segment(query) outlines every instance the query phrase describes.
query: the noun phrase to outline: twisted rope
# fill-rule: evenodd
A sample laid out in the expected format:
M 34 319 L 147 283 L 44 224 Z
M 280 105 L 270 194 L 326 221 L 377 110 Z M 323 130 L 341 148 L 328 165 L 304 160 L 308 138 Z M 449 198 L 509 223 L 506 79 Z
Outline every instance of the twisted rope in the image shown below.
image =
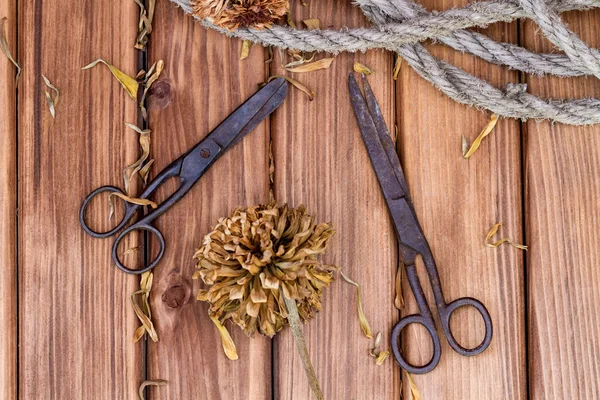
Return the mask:
M 526 92 L 526 85 L 510 84 L 502 91 L 448 63 L 434 57 L 419 43 L 426 40 L 437 40 L 457 50 L 470 53 L 489 62 L 536 75 L 549 74 L 561 76 L 593 75 L 600 78 L 600 52 L 587 46 L 562 21 L 558 13 L 571 10 L 586 10 L 600 6 L 600 0 L 494 0 L 474 3 L 462 8 L 430 13 L 412 0 L 355 0 L 374 27 L 336 30 L 299 30 L 277 25 L 263 30 L 244 28 L 231 32 L 203 20 L 201 24 L 226 34 L 265 45 L 311 52 L 322 51 L 333 53 L 344 51 L 353 52 L 381 48 L 396 52 L 420 75 L 450 97 L 459 102 L 491 111 L 500 116 L 523 119 L 548 119 L 566 124 L 585 125 L 600 123 L 600 101 L 596 99 L 545 100 Z M 513 44 L 497 42 L 480 33 L 465 30 L 474 27 L 485 27 L 496 22 L 509 22 L 519 18 L 532 19 L 548 39 L 566 54 L 538 54 Z M 190 0 L 172 0 L 186 12 L 191 13 Z

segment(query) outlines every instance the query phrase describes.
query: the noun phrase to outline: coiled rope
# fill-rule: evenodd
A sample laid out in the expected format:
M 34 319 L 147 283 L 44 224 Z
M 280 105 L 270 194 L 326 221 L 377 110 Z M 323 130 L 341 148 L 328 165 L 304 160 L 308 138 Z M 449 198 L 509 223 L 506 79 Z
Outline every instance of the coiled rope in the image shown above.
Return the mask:
M 202 19 L 201 24 L 225 34 L 264 45 L 310 52 L 319 51 L 331 53 L 365 51 L 369 49 L 381 48 L 396 52 L 420 75 L 454 100 L 464 104 L 486 109 L 500 116 L 522 119 L 546 119 L 572 125 L 587 125 L 600 123 L 600 99 L 542 99 L 526 92 L 525 84 L 509 84 L 502 90 L 446 62 L 434 57 L 419 43 L 426 40 L 435 40 L 460 51 L 472 54 L 489 62 L 534 75 L 550 74 L 565 77 L 592 75 L 600 79 L 600 52 L 588 46 L 564 24 L 558 13 L 571 10 L 587 10 L 600 6 L 600 0 L 497 0 L 474 3 L 462 8 L 430 13 L 425 8 L 411 0 L 355 0 L 363 13 L 373 23 L 373 27 L 336 30 L 301 30 L 276 25 L 264 30 L 241 28 L 231 32 Z M 526 17 L 537 24 L 542 32 L 563 54 L 538 54 L 516 45 L 497 42 L 481 33 L 465 30 L 474 27 L 485 27 L 496 22 L 508 22 Z M 172 0 L 187 13 L 191 13 L 190 0 Z

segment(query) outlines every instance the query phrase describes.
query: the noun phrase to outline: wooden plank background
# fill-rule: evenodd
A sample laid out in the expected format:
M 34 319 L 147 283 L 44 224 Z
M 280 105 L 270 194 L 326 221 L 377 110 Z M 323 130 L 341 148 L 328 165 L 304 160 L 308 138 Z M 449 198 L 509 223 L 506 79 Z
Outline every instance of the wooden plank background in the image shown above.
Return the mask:
M 85 195 L 102 184 L 121 185 L 123 168 L 138 157 L 137 135 L 123 125 L 140 119 L 137 107 L 103 66 L 82 72 L 80 68 L 101 56 L 131 75 L 161 58 L 166 63 L 162 77 L 172 96 L 165 108 L 151 110 L 153 175 L 207 134 L 269 76 L 284 73 L 277 51 L 273 62 L 266 65 L 267 51 L 254 45 L 247 60 L 239 60 L 240 42 L 204 29 L 168 1 L 158 0 L 148 52 L 144 58 L 133 48 L 139 11 L 134 1 L 100 6 L 98 2 L 11 0 L 0 3 L 0 18 L 7 16 L 7 41 L 24 70 L 17 89 L 14 83 L 14 67 L 0 56 L 0 206 L 0 398 L 135 398 L 139 384 L 146 379 L 167 379 L 168 386 L 148 390 L 148 399 L 311 399 L 310 391 L 288 330 L 271 340 L 256 336 L 250 340 L 234 326 L 231 330 L 241 359 L 228 361 L 205 306 L 194 299 L 199 284 L 191 279 L 194 266 L 192 255 L 211 226 L 236 207 L 266 202 L 269 197 L 269 147 L 272 143 L 275 166 L 275 197 L 280 203 L 303 204 L 322 221 L 332 222 L 337 232 L 323 261 L 337 265 L 362 285 L 364 308 L 374 330 L 384 332 L 383 348 L 389 348 L 389 332 L 401 314 L 393 306 L 397 251 L 387 211 L 351 110 L 345 82 L 355 60 L 376 70 L 370 80 L 389 127 L 397 126 L 399 150 L 417 212 L 434 253 L 447 300 L 469 295 L 479 299 L 490 309 L 495 333 L 490 349 L 473 359 L 459 356 L 443 341 L 441 363 L 432 373 L 414 378 L 424 399 L 600 399 L 600 319 L 596 310 L 600 305 L 598 231 L 600 211 L 600 129 L 502 120 L 469 161 L 461 158 L 461 134 L 471 142 L 490 119 L 486 113 L 452 102 L 404 65 L 397 82 L 392 81 L 393 55 L 384 51 L 339 55 L 328 70 L 295 76 L 318 93 L 313 101 L 292 87 L 283 107 L 217 162 L 186 197 L 156 223 L 168 242 L 162 263 L 156 270 L 151 302 L 160 342 L 132 342 L 137 322 L 128 298 L 140 282 L 113 267 L 110 257 L 111 240 L 91 239 L 79 226 L 78 209 Z M 410 393 L 393 358 L 378 367 L 366 353 L 371 343 L 359 330 L 355 313 L 356 289 L 338 278 L 325 293 L 323 311 L 305 327 L 308 348 L 327 399 L 410 399 Z M 529 91 L 547 97 L 600 97 L 600 85 L 595 78 L 564 79 L 528 77 L 433 44 L 431 52 L 502 88 L 508 82 L 527 82 Z M 292 19 L 319 18 L 325 27 L 364 26 L 368 22 L 350 2 L 292 2 Z M 552 51 L 551 45 L 537 34 L 534 23 L 496 24 L 485 32 L 498 40 L 520 43 L 537 51 Z M 568 25 L 593 46 L 599 47 L 599 11 L 566 13 Z M 482 336 L 481 322 L 474 310 L 461 310 L 451 324 L 461 344 L 472 345 Z M 411 327 L 403 338 L 403 349 L 414 362 L 427 361 L 431 347 L 425 332 Z M 482 244 L 487 230 L 501 220 L 505 234 L 530 246 L 528 253 L 506 246 L 491 250 Z M 43 73 L 62 91 L 56 121 L 51 118 L 45 103 Z M 425 7 L 440 10 L 467 4 L 464 0 L 426 0 Z M 95 225 L 107 228 L 108 205 L 104 203 L 89 217 Z M 417 309 L 406 283 L 404 315 Z M 161 200 L 176 187 L 172 184 L 156 196 Z M 142 243 L 141 238 L 132 238 L 131 247 Z

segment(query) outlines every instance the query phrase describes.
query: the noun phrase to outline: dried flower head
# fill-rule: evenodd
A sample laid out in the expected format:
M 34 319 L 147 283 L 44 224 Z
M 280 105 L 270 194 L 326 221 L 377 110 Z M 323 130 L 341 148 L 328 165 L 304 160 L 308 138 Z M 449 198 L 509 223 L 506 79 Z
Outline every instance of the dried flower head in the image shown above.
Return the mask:
M 262 29 L 269 27 L 275 22 L 289 11 L 289 0 L 192 0 L 193 14 L 202 19 L 207 19 L 216 25 L 225 28 L 229 30 L 233 30 L 240 27 Z
M 325 265 L 316 257 L 324 252 L 329 240 L 335 232 L 329 223 L 314 225 L 314 218 L 306 213 L 303 205 L 296 209 L 271 204 L 236 210 L 231 217 L 220 219 L 215 229 L 204 238 L 203 244 L 193 257 L 198 260 L 195 279 L 200 278 L 209 286 L 208 290 L 200 290 L 197 299 L 210 302 L 209 315 L 223 322 L 230 318 L 249 335 L 257 331 L 264 335 L 271 337 L 289 323 L 283 296 L 296 301 L 300 316 L 305 321 L 311 319 L 321 308 L 321 291 L 333 281 L 334 266 Z

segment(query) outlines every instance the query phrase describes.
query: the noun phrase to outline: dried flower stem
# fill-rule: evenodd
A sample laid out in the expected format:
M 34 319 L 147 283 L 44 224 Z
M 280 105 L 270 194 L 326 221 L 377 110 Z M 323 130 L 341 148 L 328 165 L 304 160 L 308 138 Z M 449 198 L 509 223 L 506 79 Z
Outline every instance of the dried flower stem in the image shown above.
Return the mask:
M 298 353 L 301 359 L 313 394 L 317 400 L 323 400 L 324 398 L 316 374 L 312 365 L 306 344 L 296 302 L 295 300 L 289 298 L 284 295 L 284 299 L 288 314 L 288 319 L 294 340 L 295 341 Z

